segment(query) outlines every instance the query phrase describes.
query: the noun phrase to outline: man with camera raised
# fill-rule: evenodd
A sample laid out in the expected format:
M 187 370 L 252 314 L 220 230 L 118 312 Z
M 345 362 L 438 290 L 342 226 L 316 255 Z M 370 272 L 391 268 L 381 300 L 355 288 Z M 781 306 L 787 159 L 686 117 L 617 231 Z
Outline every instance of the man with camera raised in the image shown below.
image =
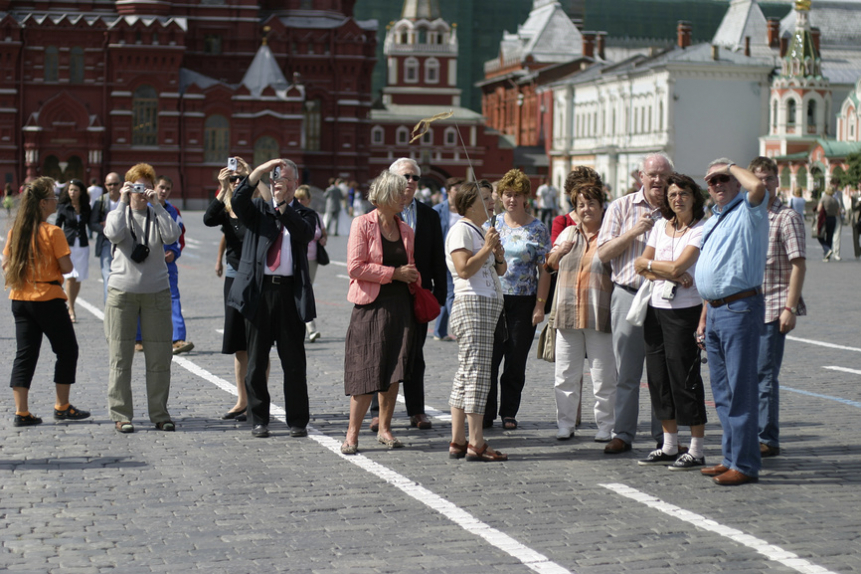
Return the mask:
M 180 234 L 180 228 L 160 203 L 155 188 L 156 174 L 151 165 L 141 163 L 132 167 L 126 174 L 118 207 L 107 214 L 104 235 L 112 243 L 113 257 L 109 278 L 104 325 L 109 347 L 110 363 L 108 397 L 110 415 L 119 433 L 134 433 L 131 388 L 131 374 L 137 325 L 139 320 L 144 348 L 146 367 L 146 383 L 149 417 L 159 430 L 172 431 L 176 429 L 167 410 L 172 356 L 172 334 L 171 305 L 168 273 L 163 252 L 163 245 L 175 242 Z
M 275 342 L 284 373 L 283 386 L 288 424 L 292 437 L 307 437 L 306 427 L 310 417 L 306 373 L 306 359 L 304 345 L 305 323 L 317 317 L 307 259 L 307 248 L 316 231 L 316 214 L 293 199 L 298 183 L 298 169 L 291 160 L 273 159 L 255 168 L 236 188 L 231 204 L 233 211 L 247 229 L 243 244 L 239 268 L 226 303 L 241 312 L 246 321 L 248 367 L 245 384 L 248 396 L 248 415 L 253 425 L 252 436 L 262 438 L 269 437 L 270 397 L 266 380 L 270 349 Z M 251 199 L 258 183 L 266 172 L 271 172 L 272 200 Z

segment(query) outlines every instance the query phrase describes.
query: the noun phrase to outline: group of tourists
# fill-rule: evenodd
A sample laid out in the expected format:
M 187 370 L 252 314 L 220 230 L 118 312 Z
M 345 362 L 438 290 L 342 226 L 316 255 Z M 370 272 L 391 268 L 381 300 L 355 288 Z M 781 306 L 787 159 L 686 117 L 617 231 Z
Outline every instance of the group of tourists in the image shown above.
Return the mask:
M 652 436 L 658 445 L 639 464 L 700 471 L 724 486 L 756 481 L 762 458 L 779 454 L 778 378 L 785 337 L 805 309 L 801 297 L 805 257 L 803 219 L 777 197 L 777 167 L 769 158 L 756 158 L 746 170 L 724 157 L 709 164 L 705 177 L 714 206 L 706 219 L 706 196 L 691 177 L 674 172 L 670 158 L 660 153 L 645 157 L 639 169 L 640 189 L 606 205 L 602 177 L 589 167 L 575 167 L 563 187 L 573 211 L 552 218 L 551 230 L 527 208 L 532 192 L 528 176 L 513 168 L 500 181 L 450 181 L 446 201 L 435 210 L 414 198 L 422 172 L 414 159 L 400 158 L 372 182 L 367 199 L 375 209 L 354 219 L 348 241 L 349 300 L 354 306 L 346 336 L 344 384 L 351 416 L 341 453 L 355 455 L 367 410 L 378 442 L 392 449 L 403 446 L 390 427 L 401 384 L 412 427 L 433 428 L 424 410 L 424 345 L 429 327 L 412 312 L 422 290 L 445 311 L 447 339 L 457 340 L 458 362 L 449 401 L 453 416 L 449 456 L 475 461 L 505 461 L 508 456 L 490 447 L 482 434 L 500 417 L 503 430 L 515 431 L 534 332 L 549 313 L 547 338 L 556 370 L 557 439 L 570 440 L 580 422 L 584 360 L 593 382 L 595 436 L 609 456 L 631 450 L 637 434 L 640 380 L 645 366 L 652 407 Z M 42 422 L 28 410 L 27 397 L 43 332 L 57 352 L 55 418 L 75 420 L 90 415 L 68 403 L 78 355 L 73 328 L 76 279 L 86 278 L 86 222 L 105 222 L 96 246 L 102 259 L 109 245 L 105 326 L 110 358 L 109 411 L 119 433 L 133 432 L 130 380 L 135 341 L 140 341 L 146 355 L 148 412 L 158 429 L 175 430 L 167 409 L 176 321 L 171 319 L 169 257 L 148 257 L 178 240 L 183 229 L 159 197 L 156 173 L 141 163 L 127 172 L 124 184 L 107 178 L 102 213 L 91 215 L 84 183 L 70 182 L 56 220 L 64 231 L 46 223 L 56 208 L 52 179 L 40 178 L 27 185 L 4 252 L 3 266 L 16 320 L 18 347 L 12 377 L 18 427 Z M 319 339 L 312 285 L 319 254 L 325 253 L 328 226 L 310 207 L 310 189 L 299 185 L 295 163 L 277 158 L 254 168 L 238 157 L 235 166 L 219 172 L 220 190 L 204 214 L 204 223 L 224 232 L 215 273 L 224 276 L 225 325 L 222 353 L 234 355 L 237 401 L 222 418 L 251 421 L 253 437 L 270 436 L 269 351 L 275 344 L 281 364 L 290 435 L 305 436 L 310 419 L 304 341 Z M 700 370 L 707 351 L 713 397 L 723 429 L 722 462 L 707 467 L 704 454 L 705 394 Z M 678 426 L 690 427 L 690 446 L 680 445 Z

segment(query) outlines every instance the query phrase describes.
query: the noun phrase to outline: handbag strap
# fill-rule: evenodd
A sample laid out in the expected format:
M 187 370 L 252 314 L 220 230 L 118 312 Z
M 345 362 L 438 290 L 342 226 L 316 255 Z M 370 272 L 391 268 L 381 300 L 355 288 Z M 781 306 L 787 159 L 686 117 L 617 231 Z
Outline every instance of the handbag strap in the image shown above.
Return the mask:
M 701 252 L 705 245 L 708 239 L 714 232 L 719 225 L 725 220 L 727 215 L 738 206 L 746 200 L 743 197 L 741 200 L 735 203 L 727 209 L 725 211 L 719 212 L 719 217 L 717 222 L 714 227 L 712 227 L 708 234 L 703 236 L 702 243 L 700 248 Z

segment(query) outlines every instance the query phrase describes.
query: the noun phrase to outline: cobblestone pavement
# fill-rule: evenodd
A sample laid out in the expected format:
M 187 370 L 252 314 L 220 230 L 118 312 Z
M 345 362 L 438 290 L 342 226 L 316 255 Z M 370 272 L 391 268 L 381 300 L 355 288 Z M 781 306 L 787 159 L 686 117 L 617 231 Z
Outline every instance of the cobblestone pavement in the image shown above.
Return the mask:
M 271 439 L 252 439 L 248 425 L 219 419 L 234 403 L 232 358 L 221 355 L 222 282 L 213 272 L 219 230 L 203 227 L 200 212 L 186 212 L 188 246 L 179 263 L 183 306 L 194 351 L 174 361 L 170 409 L 178 428 L 176 434 L 156 432 L 146 418 L 141 355 L 136 358 L 134 381 L 137 433 L 122 436 L 113 430 L 106 408 L 107 358 L 101 318 L 102 289 L 95 257 L 80 296 L 94 312 L 79 304 L 77 331 L 81 352 L 73 404 L 94 411 L 91 420 L 71 423 L 53 422 L 52 354 L 46 342 L 31 393 L 31 410 L 46 420 L 40 427 L 13 428 L 14 405 L 8 392 L 0 430 L 0 568 L 13 572 L 63 573 L 204 571 L 213 573 L 290 572 L 306 573 L 471 572 L 781 572 L 856 572 L 861 570 L 861 384 L 861 347 L 857 291 L 861 267 L 845 248 L 843 262 L 822 263 L 819 245 L 810 242 L 806 298 L 811 315 L 802 318 L 787 344 L 782 379 L 782 456 L 765 461 L 760 483 L 737 488 L 719 488 L 697 473 L 675 473 L 635 464 L 655 445 L 642 438 L 631 453 L 610 457 L 592 439 L 595 429 L 591 408 L 584 409 L 582 426 L 570 442 L 555 441 L 552 365 L 531 358 L 518 431 L 489 430 L 489 443 L 511 455 L 508 463 L 481 465 L 447 459 L 450 428 L 445 415 L 457 345 L 428 339 L 426 397 L 435 428 L 427 432 L 411 428 L 400 404 L 393 429 L 407 448 L 387 452 L 366 429 L 360 439 L 361 456 L 347 459 L 336 452 L 346 430 L 348 410 L 342 379 L 344 337 L 350 310 L 345 266 L 346 237 L 333 237 L 328 248 L 334 263 L 319 270 L 315 287 L 322 339 L 306 344 L 312 415 L 310 438 L 291 438 L 283 422 L 273 422 Z M 0 305 L 0 379 L 7 381 L 15 349 L 14 328 L 8 302 Z M 710 406 L 706 445 L 707 460 L 719 462 L 721 429 Z M 641 437 L 648 431 L 648 390 L 641 392 Z M 283 408 L 279 369 L 273 367 L 273 398 Z M 585 404 L 592 401 L 587 377 Z M 8 219 L 0 221 L 5 239 Z

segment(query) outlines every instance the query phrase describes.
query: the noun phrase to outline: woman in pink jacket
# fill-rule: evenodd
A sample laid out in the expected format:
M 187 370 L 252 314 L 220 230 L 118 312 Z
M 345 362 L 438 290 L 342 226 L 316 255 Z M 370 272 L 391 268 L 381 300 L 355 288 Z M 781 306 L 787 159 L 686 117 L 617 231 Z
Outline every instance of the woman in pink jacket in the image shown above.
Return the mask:
M 342 454 L 355 454 L 358 449 L 359 430 L 375 392 L 380 396 L 380 424 L 377 440 L 391 449 L 402 447 L 402 443 L 391 434 L 391 422 L 398 391 L 398 383 L 405 380 L 411 371 L 410 361 L 415 323 L 409 284 L 421 280 L 414 264 L 414 232 L 398 216 L 404 207 L 407 179 L 384 170 L 372 183 L 368 199 L 378 209 L 353 220 L 348 245 L 348 272 L 351 280 L 347 299 L 355 305 L 346 337 L 345 366 L 345 394 L 351 396 L 349 424 L 346 439 L 341 448 Z

